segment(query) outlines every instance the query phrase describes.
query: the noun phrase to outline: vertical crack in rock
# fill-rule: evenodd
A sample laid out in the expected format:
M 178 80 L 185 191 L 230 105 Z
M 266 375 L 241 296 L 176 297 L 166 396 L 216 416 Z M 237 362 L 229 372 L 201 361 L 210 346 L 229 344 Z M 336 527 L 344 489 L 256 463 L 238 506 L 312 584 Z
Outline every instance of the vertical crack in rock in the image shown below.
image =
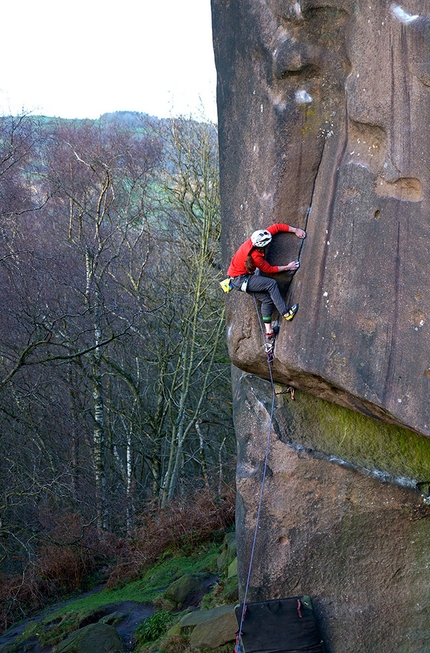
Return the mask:
M 308 229 L 309 219 L 311 215 L 313 202 L 317 180 L 324 154 L 325 144 L 326 146 L 327 137 L 325 137 L 323 142 L 323 146 L 321 150 L 321 154 L 317 165 L 313 181 L 311 194 L 309 204 L 306 212 L 304 230 L 307 232 Z M 297 258 L 300 262 L 302 251 L 306 240 L 302 240 L 300 244 L 299 250 Z M 291 277 L 287 285 L 287 293 L 289 292 L 290 288 L 295 276 L 295 271 L 291 276 Z
M 393 319 L 390 328 L 390 335 L 387 353 L 387 368 L 384 387 L 382 395 L 383 402 L 385 403 L 393 382 L 395 373 L 395 363 L 397 351 L 398 325 L 400 313 L 400 269 L 400 244 L 401 232 L 400 223 L 397 223 L 397 229 L 396 252 L 396 260 L 394 268 L 393 299 Z
M 275 379 L 343 405 L 349 396 L 349 404 L 386 421 L 403 425 L 430 437 L 429 373 L 430 303 L 429 277 L 425 274 L 430 236 L 430 149 L 428 135 L 430 112 L 426 74 L 430 82 L 428 17 L 415 14 L 411 6 L 343 0 L 322 7 L 313 2 L 302 4 L 300 13 L 281 0 L 250 2 L 212 0 L 217 36 L 214 41 L 219 80 L 222 215 L 225 256 L 230 256 L 245 236 L 260 226 L 280 221 L 307 229 L 308 237 L 300 246 L 293 238 L 278 238 L 268 256 L 271 263 L 281 265 L 299 255 L 301 267 L 293 277 L 281 274 L 278 281 L 290 300 L 301 305 L 294 322 L 281 326 L 274 365 Z M 252 300 L 233 294 L 226 298 L 230 353 L 233 363 L 244 370 L 267 377 L 266 362 Z
M 249 598 L 253 600 L 312 594 L 329 651 L 366 651 L 414 653 L 430 649 L 430 613 L 428 547 L 430 532 L 430 401 L 430 278 L 427 272 L 430 235 L 430 102 L 429 17 L 412 13 L 426 7 L 359 0 L 304 1 L 300 12 L 284 0 L 212 0 L 217 64 L 223 234 L 226 255 L 232 253 L 241 239 L 263 224 L 282 222 L 307 229 L 308 237 L 300 247 L 301 267 L 290 290 L 301 306 L 293 322 L 281 325 L 272 369 L 274 381 L 296 388 L 295 400 L 277 397 L 267 479 Z M 234 395 L 234 417 L 238 446 L 237 504 L 236 517 L 239 586 L 243 597 L 260 484 L 260 468 L 270 392 L 266 362 L 252 299 L 238 294 L 226 297 Z M 268 255 L 275 266 L 292 259 L 300 246 L 287 235 L 276 242 Z

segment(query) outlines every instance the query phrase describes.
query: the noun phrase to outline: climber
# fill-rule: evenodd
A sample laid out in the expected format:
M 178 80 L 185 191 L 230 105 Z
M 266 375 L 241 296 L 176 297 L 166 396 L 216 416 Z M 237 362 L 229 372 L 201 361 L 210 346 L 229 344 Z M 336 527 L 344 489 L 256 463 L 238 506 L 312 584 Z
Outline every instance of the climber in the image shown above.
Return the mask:
M 301 229 L 284 224 L 274 224 L 265 229 L 261 229 L 253 232 L 250 238 L 239 247 L 232 259 L 227 272 L 231 285 L 235 289 L 253 294 L 262 303 L 261 310 L 267 339 L 274 339 L 272 320 L 272 314 L 274 306 L 287 321 L 292 320 L 298 309 L 298 303 L 288 307 L 281 294 L 276 280 L 265 276 L 264 273 L 271 274 L 286 271 L 294 271 L 298 269 L 300 264 L 298 260 L 293 261 L 286 265 L 270 265 L 265 259 L 265 249 L 270 243 L 274 235 L 281 232 L 291 232 L 301 239 L 306 238 L 306 232 Z

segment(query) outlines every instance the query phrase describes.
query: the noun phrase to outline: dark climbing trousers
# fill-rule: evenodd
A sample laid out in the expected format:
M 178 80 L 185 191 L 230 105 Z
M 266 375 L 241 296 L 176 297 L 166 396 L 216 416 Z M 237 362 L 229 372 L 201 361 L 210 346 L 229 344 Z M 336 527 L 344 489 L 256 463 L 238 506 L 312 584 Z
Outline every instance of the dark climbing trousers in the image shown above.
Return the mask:
M 254 295 L 261 303 L 261 310 L 264 323 L 270 323 L 272 315 L 275 306 L 281 316 L 288 312 L 288 307 L 281 294 L 277 283 L 274 279 L 257 274 L 249 275 L 246 291 L 246 292 Z M 233 288 L 240 291 L 242 286 L 248 275 L 243 275 L 232 279 Z

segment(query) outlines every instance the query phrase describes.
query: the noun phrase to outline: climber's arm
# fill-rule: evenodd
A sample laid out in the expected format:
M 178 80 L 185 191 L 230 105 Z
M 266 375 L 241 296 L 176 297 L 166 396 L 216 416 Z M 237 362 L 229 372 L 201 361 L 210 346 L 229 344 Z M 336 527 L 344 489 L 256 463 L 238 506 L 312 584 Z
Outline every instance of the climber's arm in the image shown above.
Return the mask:
M 288 232 L 295 233 L 297 237 L 302 239 L 306 237 L 306 232 L 299 228 L 293 227 L 287 224 L 277 223 L 269 226 L 267 229 L 271 234 L 273 236 L 278 233 L 283 232 Z
M 303 239 L 306 237 L 306 232 L 300 228 L 290 227 L 289 230 L 290 232 L 295 233 L 295 234 L 298 238 Z

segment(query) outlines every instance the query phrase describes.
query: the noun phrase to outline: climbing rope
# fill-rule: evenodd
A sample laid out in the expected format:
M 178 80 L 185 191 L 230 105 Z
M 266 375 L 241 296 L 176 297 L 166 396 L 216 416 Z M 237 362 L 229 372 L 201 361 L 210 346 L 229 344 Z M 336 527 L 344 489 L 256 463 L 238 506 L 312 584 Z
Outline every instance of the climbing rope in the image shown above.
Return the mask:
M 263 498 L 271 440 L 276 394 L 272 369 L 272 364 L 274 356 L 274 346 L 266 350 L 267 362 L 272 393 L 270 415 L 263 469 L 261 485 L 258 504 L 256 520 L 249 562 L 240 621 L 237 634 L 235 652 L 238 653 L 245 653 L 241 641 L 242 628 L 246 611 L 246 605 L 250 582 L 255 551 Z M 255 295 L 253 293 L 253 297 L 261 333 L 265 342 L 265 331 Z M 312 204 L 311 202 L 307 210 L 305 221 L 305 230 L 306 232 Z M 304 243 L 304 238 L 300 245 L 299 251 L 297 259 L 300 263 L 300 258 Z M 293 278 L 296 271 L 294 271 L 287 288 L 289 289 Z M 289 388 L 292 398 L 294 398 L 294 390 Z
M 241 616 L 235 649 L 236 653 L 243 653 L 243 647 L 240 641 L 242 631 L 242 627 L 246 611 L 246 603 L 250 582 L 260 518 L 266 477 L 271 440 L 271 436 L 273 421 L 276 394 L 272 370 L 273 352 L 267 352 L 267 361 L 272 392 L 271 406 L 266 446 L 263 468 L 261 485 L 258 504 L 256 520 L 251 550 L 242 608 Z M 262 322 L 255 295 L 253 295 L 261 333 L 265 340 L 265 331 Z

